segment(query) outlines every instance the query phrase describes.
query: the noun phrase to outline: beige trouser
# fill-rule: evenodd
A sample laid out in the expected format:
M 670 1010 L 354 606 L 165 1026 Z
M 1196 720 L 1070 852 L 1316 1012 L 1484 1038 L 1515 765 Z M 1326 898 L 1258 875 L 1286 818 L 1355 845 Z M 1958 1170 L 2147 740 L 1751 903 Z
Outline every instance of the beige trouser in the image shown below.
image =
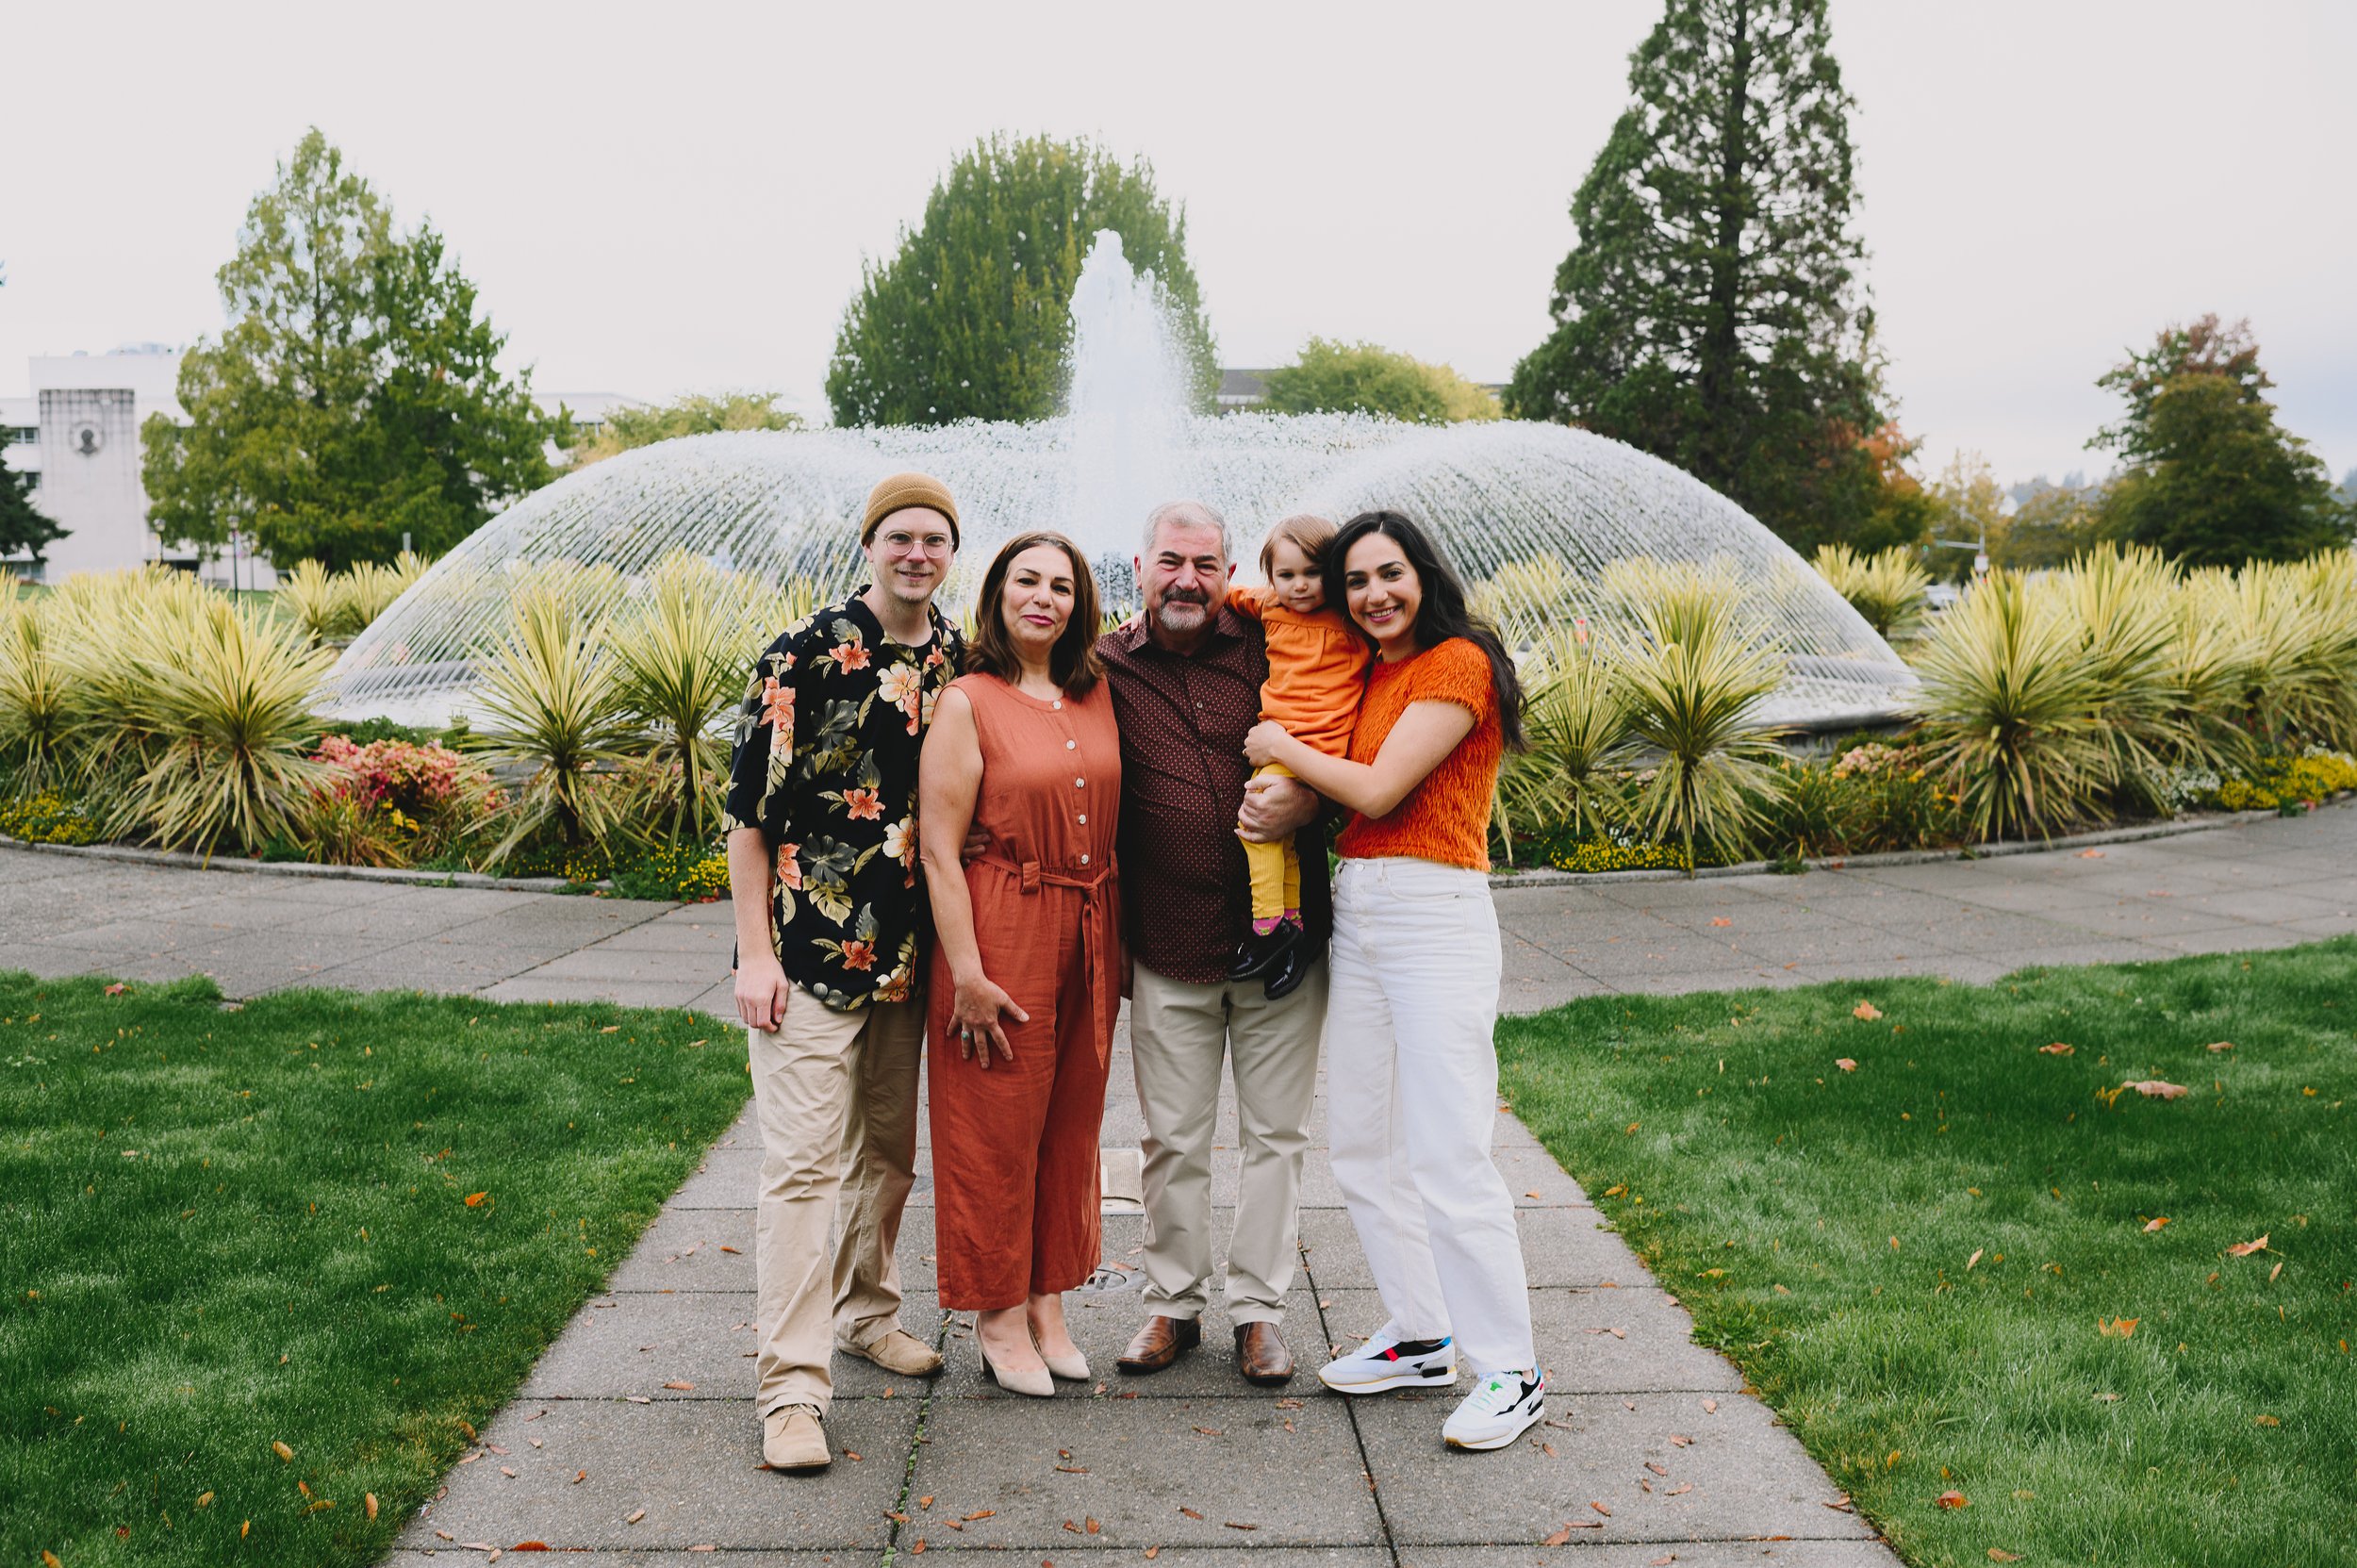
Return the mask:
M 755 1258 L 757 1283 L 757 1404 L 763 1416 L 787 1405 L 811 1404 L 823 1417 L 832 1403 L 831 1357 L 834 1344 L 864 1346 L 897 1328 L 901 1296 L 895 1250 L 904 1207 L 912 1188 L 923 1009 L 918 1002 L 875 1003 L 854 1012 L 832 1011 L 799 985 L 790 994 L 780 1030 L 749 1030 L 750 1058 L 765 1152 L 758 1198 Z M 840 1207 L 831 1284 L 822 1274 Z
M 1144 1297 L 1151 1313 L 1195 1319 L 1207 1306 L 1212 1269 L 1210 1159 L 1224 1061 L 1229 1065 L 1237 1090 L 1243 1154 L 1239 1197 L 1228 1254 L 1225 1296 L 1233 1322 L 1279 1321 L 1298 1266 L 1298 1201 L 1327 994 L 1327 964 L 1321 958 L 1298 991 L 1275 1003 L 1266 999 L 1262 980 L 1195 985 L 1135 966 L 1129 1027 L 1135 1073 L 1145 1123 L 1143 1186 L 1146 1217 Z

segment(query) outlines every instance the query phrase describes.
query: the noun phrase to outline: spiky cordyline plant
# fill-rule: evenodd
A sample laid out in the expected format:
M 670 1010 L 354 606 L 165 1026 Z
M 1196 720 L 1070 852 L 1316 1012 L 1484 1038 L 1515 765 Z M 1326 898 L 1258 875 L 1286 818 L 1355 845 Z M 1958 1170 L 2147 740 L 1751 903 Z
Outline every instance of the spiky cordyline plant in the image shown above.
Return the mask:
M 2034 592 L 2017 573 L 1999 571 L 1976 586 L 1946 613 L 1918 663 L 1931 762 L 1954 781 L 1965 823 L 1979 837 L 2044 835 L 2081 820 L 2106 780 L 2106 753 L 2098 711 L 2101 687 L 2081 635 L 2057 594 Z
M 2183 666 L 2176 604 L 2179 589 L 2176 571 L 2157 551 L 2132 548 L 2121 553 L 2103 549 L 2083 554 L 2068 569 L 2031 585 L 2031 592 L 2056 595 L 2055 612 L 2078 626 L 2093 692 L 2097 737 L 2103 751 L 2102 784 L 2117 797 L 2134 800 L 2150 809 L 2167 810 L 2162 777 L 2173 766 L 2216 767 L 2221 759 L 2203 744 L 2203 731 L 2191 720 L 2188 687 L 2179 676 Z
M 305 635 L 319 642 L 356 632 L 365 622 L 357 619 L 349 579 L 332 572 L 317 559 L 304 559 L 281 574 L 275 595 L 284 610 Z
M 2244 651 L 2236 700 L 2241 720 L 2268 750 L 2283 751 L 2313 743 L 2344 748 L 2357 740 L 2357 594 L 2349 589 L 2346 570 L 2327 556 L 2307 564 L 2250 563 L 2231 576 L 2218 570 L 2197 573 L 2192 583 L 2203 615 L 2231 629 Z
M 514 798 L 507 832 L 487 854 L 486 863 L 497 865 L 552 819 L 568 846 L 602 845 L 616 829 L 620 814 L 610 793 L 593 782 L 598 774 L 615 772 L 628 762 L 631 727 L 620 702 L 618 662 L 600 652 L 605 625 L 578 614 L 570 581 L 558 576 L 527 583 L 515 593 L 505 635 L 481 660 L 474 746 L 493 761 L 531 770 Z
M 58 659 L 47 604 L 13 602 L 13 589 L 0 585 L 10 600 L 0 611 L 0 772 L 11 775 L 18 789 L 29 795 L 58 783 L 66 771 L 66 744 L 71 726 L 66 677 Z
M 1782 662 L 1744 626 L 1733 598 L 1696 586 L 1638 608 L 1653 635 L 1650 644 L 1621 663 L 1630 734 L 1660 753 L 1652 778 L 1640 785 L 1635 806 L 1636 821 L 1656 839 L 1681 843 L 1691 877 L 1697 842 L 1728 853 L 1740 853 L 1760 824 L 1759 800 L 1777 788 L 1775 729 L 1757 720 L 1758 706 L 1782 680 Z
M 1502 562 L 1490 578 L 1472 590 L 1473 606 L 1492 621 L 1511 647 L 1530 647 L 1545 644 L 1556 626 L 1571 620 L 1582 597 L 1580 579 L 1563 563 L 1552 556 Z
M 126 654 L 135 681 L 124 718 L 146 742 L 143 770 L 124 796 L 118 825 L 145 831 L 166 848 L 190 847 L 207 854 L 223 846 L 254 850 L 289 830 L 294 812 L 326 772 L 305 753 L 319 728 L 310 708 L 335 655 L 271 618 L 215 599 L 190 607 L 159 598 L 132 611 L 131 629 L 138 640 Z
M 1895 547 L 1863 556 L 1847 545 L 1829 544 L 1819 547 L 1811 565 L 1883 637 L 1902 636 L 1913 632 L 1920 623 L 1931 578 L 1910 551 Z
M 1583 837 L 1599 837 L 1626 819 L 1627 800 L 1616 773 L 1630 758 L 1626 698 L 1618 679 L 1592 638 L 1560 628 L 1546 640 L 1530 673 L 1531 697 L 1525 712 L 1528 749 L 1508 756 L 1499 785 L 1504 818 L 1527 832 L 1559 827 Z
M 741 694 L 750 627 L 741 590 L 701 558 L 681 553 L 667 557 L 651 576 L 644 595 L 622 613 L 608 642 L 619 668 L 619 699 L 627 715 L 654 733 L 655 746 L 649 759 L 661 778 L 677 769 L 677 796 L 671 803 L 670 829 L 674 841 L 705 844 L 717 826 L 717 786 L 726 767 L 725 742 L 717 724 Z

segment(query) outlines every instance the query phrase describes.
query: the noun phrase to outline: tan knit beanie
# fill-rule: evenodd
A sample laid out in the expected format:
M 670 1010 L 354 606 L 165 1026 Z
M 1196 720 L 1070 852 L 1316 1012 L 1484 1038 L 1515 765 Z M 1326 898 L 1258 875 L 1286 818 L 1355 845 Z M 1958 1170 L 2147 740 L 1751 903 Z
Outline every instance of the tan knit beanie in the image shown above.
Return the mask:
M 911 507 L 928 507 L 938 511 L 949 521 L 953 549 L 960 544 L 958 512 L 948 488 L 939 480 L 921 472 L 910 471 L 895 474 L 881 481 L 873 487 L 866 502 L 862 535 L 862 545 L 871 542 L 882 522 L 893 512 Z

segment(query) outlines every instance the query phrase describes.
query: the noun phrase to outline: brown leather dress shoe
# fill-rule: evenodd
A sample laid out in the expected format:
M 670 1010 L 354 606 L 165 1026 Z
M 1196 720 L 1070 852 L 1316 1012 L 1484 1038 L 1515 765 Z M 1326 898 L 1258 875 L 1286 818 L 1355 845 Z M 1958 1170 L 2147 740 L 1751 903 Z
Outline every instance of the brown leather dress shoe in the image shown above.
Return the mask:
M 1236 1326 L 1234 1331 L 1239 1370 L 1244 1379 L 1255 1384 L 1274 1386 L 1287 1383 L 1294 1373 L 1294 1360 L 1275 1323 L 1260 1321 Z
M 1158 1372 L 1171 1366 L 1182 1350 L 1194 1348 L 1201 1341 L 1199 1321 L 1155 1314 L 1146 1321 L 1116 1362 L 1117 1371 L 1127 1375 L 1141 1375 Z

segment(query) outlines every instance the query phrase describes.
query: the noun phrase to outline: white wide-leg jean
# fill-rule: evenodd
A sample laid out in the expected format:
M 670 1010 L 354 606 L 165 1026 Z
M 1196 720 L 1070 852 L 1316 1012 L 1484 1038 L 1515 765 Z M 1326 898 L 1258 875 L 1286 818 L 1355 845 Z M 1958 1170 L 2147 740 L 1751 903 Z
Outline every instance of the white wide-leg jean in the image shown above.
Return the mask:
M 1326 1030 L 1330 1162 L 1393 1327 L 1406 1339 L 1455 1338 L 1461 1358 L 1476 1375 L 1535 1366 L 1526 1282 L 1511 1196 L 1491 1155 L 1498 1081 L 1493 1035 L 1501 975 L 1500 934 L 1486 876 L 1475 870 L 1414 858 L 1343 860 L 1335 885 L 1329 1003 Z

